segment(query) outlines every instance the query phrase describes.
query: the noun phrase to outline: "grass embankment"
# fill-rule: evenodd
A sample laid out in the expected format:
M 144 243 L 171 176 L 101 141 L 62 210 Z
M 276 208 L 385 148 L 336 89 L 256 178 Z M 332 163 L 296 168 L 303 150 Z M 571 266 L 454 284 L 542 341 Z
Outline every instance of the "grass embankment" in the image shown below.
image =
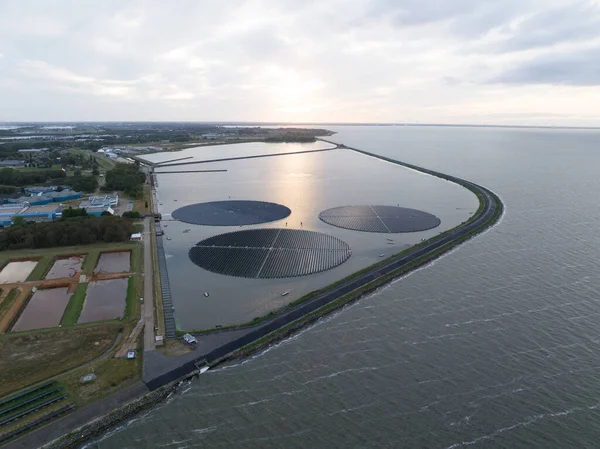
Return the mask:
M 132 198 L 134 201 L 133 211 L 136 211 L 143 215 L 149 214 L 151 211 L 150 207 L 151 201 L 151 186 L 148 184 L 144 184 L 143 187 L 142 194 L 140 198 Z
M 56 260 L 56 255 L 47 254 L 42 256 L 26 280 L 31 281 L 43 280 L 51 269 L 53 265 Z
M 141 305 L 139 298 L 144 296 L 144 285 L 142 273 L 144 269 L 143 252 L 143 243 L 135 243 L 131 251 L 131 271 L 137 273 L 129 278 L 126 301 L 126 312 L 125 317 L 128 319 L 133 319 L 137 320 L 141 315 Z
M 133 360 L 119 359 L 114 358 L 112 354 L 105 358 L 93 363 L 89 366 L 74 370 L 58 378 L 60 384 L 64 386 L 69 395 L 76 404 L 80 406 L 109 395 L 136 382 L 141 377 L 142 369 L 142 351 L 137 351 L 137 357 Z M 80 384 L 79 378 L 84 375 L 92 372 L 92 368 L 97 377 L 94 381 L 88 384 Z
M 0 380 L 0 396 L 16 391 L 24 387 L 50 378 L 89 361 L 104 353 L 113 343 L 121 326 L 119 322 L 92 326 L 83 326 L 65 330 L 57 328 L 41 332 L 34 331 L 4 335 L 0 336 Z
M 68 327 L 75 326 L 83 308 L 84 303 L 86 295 L 87 283 L 78 284 L 74 293 L 71 297 L 67 306 L 64 313 L 60 323 L 62 327 Z
M 126 301 L 125 318 L 131 318 L 135 317 L 135 312 L 138 295 L 137 294 L 137 281 L 136 276 L 131 276 L 128 280 L 127 292 L 126 297 Z
M 82 264 L 81 270 L 83 274 L 89 275 L 93 273 L 93 271 L 97 264 L 100 256 L 100 249 L 89 250 Z
M 154 222 L 152 222 L 150 228 L 151 248 L 152 252 L 153 274 L 153 289 L 155 316 L 155 322 L 158 326 L 157 335 L 165 336 L 164 312 L 163 307 L 158 259 L 158 254 L 156 238 L 156 231 Z
M 20 292 L 19 288 L 13 288 L 7 295 L 4 300 L 0 304 L 0 320 L 2 320 L 7 312 L 9 311 L 19 296 Z

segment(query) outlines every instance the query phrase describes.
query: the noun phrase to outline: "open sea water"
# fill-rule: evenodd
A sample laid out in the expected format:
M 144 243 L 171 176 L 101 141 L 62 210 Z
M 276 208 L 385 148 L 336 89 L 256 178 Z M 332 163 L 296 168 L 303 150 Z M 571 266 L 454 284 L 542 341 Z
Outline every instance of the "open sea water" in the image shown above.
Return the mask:
M 328 127 L 338 132 L 333 140 L 478 182 L 498 193 L 507 208 L 500 223 L 426 267 L 392 283 L 257 356 L 209 371 L 179 390 L 165 402 L 87 445 L 102 448 L 322 448 L 565 448 L 600 447 L 600 131 L 586 130 L 437 127 L 363 127 Z

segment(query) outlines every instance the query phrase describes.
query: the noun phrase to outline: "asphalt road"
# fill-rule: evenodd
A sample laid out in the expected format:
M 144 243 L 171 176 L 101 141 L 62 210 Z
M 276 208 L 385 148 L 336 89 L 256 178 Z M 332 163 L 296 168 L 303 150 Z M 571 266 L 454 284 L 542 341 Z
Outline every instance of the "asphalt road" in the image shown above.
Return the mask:
M 151 230 L 151 222 L 152 218 L 144 218 L 144 225 L 143 241 L 144 245 L 144 302 L 142 306 L 142 313 L 144 320 L 144 352 L 155 350 L 154 323 L 154 306 L 153 283 L 153 274 L 152 251 L 151 243 L 152 239 Z

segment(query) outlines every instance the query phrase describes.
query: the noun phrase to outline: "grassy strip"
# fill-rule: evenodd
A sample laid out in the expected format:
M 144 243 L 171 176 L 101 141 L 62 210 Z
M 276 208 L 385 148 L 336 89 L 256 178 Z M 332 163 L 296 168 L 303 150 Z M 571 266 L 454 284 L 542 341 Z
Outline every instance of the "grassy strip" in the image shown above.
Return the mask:
M 141 242 L 133 243 L 133 247 L 131 249 L 130 263 L 132 272 L 141 272 L 143 269 L 143 246 Z
M 20 290 L 17 288 L 13 288 L 8 294 L 5 298 L 0 305 L 0 319 L 2 319 L 6 313 L 10 310 L 12 306 L 20 294 Z
M 133 211 L 136 211 L 143 215 L 150 214 L 151 192 L 151 186 L 147 184 L 143 184 L 143 193 L 142 198 L 138 199 L 134 199 L 134 204 Z M 148 207 L 145 205 L 148 204 Z
M 26 280 L 31 281 L 43 280 L 50 270 L 56 260 L 56 256 L 50 255 L 44 255 L 38 262 Z
M 126 301 L 126 305 L 125 318 L 133 318 L 135 315 L 136 305 L 138 301 L 136 276 L 130 276 L 128 280 L 127 292 Z
M 155 322 L 158 327 L 158 335 L 165 336 L 164 313 L 162 299 L 162 294 L 160 282 L 160 278 L 158 260 L 158 253 L 156 241 L 156 231 L 154 222 L 151 222 L 150 233 L 152 254 L 153 272 L 153 290 L 155 315 L 156 319 Z
M 61 326 L 66 327 L 77 325 L 77 321 L 82 311 L 86 295 L 87 283 L 79 283 L 77 287 L 68 304 L 61 320 Z
M 100 250 L 95 250 L 87 253 L 87 254 L 82 265 L 82 273 L 87 274 L 92 274 L 92 273 L 98 262 L 100 255 Z
M 100 398 L 108 396 L 116 391 L 136 382 L 141 377 L 142 363 L 142 352 L 138 350 L 138 355 L 134 360 L 118 359 L 110 356 L 93 363 L 93 371 L 98 377 L 94 382 L 87 384 L 80 384 L 79 377 L 92 372 L 92 367 L 90 366 L 80 368 L 59 377 L 59 383 L 64 386 L 70 397 L 76 405 L 85 405 Z

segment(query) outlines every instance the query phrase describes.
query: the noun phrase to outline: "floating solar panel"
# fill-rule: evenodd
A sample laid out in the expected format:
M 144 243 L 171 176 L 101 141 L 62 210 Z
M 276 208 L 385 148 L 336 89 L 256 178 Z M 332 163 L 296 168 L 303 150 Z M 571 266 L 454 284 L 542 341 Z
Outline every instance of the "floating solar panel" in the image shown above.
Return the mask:
M 429 213 L 419 210 L 394 206 L 383 206 L 379 205 L 371 206 L 345 206 L 329 209 L 324 211 L 319 214 L 319 218 L 324 222 L 333 226 L 353 230 L 369 232 L 388 233 L 398 233 L 423 231 L 437 227 L 442 222 L 439 218 Z
M 172 214 L 172 218 L 186 223 L 211 226 L 234 226 L 258 224 L 279 220 L 291 215 L 291 210 L 283 205 L 268 202 L 237 200 L 222 201 L 201 203 L 193 204 L 176 209 Z
M 345 262 L 351 256 L 351 249 L 345 242 L 332 236 L 312 231 L 288 229 L 252 229 L 222 234 L 203 240 L 189 250 L 189 256 L 192 262 L 204 269 L 220 274 L 239 277 L 269 279 L 303 276 L 328 270 Z

